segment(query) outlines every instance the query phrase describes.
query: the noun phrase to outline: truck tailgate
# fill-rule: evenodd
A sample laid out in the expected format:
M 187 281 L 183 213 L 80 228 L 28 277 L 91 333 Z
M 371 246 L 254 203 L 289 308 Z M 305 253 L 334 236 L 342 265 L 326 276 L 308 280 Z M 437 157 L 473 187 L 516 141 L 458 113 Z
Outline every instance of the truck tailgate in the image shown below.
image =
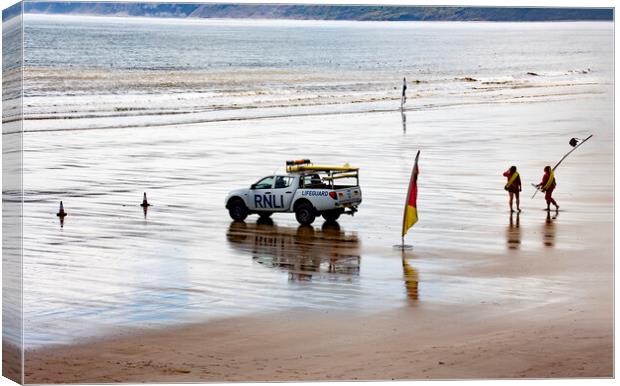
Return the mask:
M 338 189 L 336 190 L 338 202 L 342 204 L 357 203 L 361 202 L 362 197 L 361 190 L 359 186 L 350 187 Z

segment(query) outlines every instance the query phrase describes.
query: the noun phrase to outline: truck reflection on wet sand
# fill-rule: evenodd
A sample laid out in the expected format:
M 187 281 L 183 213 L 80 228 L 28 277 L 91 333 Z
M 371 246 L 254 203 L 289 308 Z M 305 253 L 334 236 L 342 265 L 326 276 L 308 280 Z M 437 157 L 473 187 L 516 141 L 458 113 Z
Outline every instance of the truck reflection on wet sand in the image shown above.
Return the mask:
M 249 253 L 256 262 L 267 267 L 288 270 L 289 280 L 296 281 L 307 281 L 319 279 L 334 280 L 351 280 L 359 275 L 360 265 L 360 243 L 357 234 L 343 231 L 337 222 L 325 222 L 320 229 L 311 226 L 285 227 L 277 225 L 270 219 L 260 220 L 255 223 L 232 222 L 227 233 L 227 239 L 232 247 Z

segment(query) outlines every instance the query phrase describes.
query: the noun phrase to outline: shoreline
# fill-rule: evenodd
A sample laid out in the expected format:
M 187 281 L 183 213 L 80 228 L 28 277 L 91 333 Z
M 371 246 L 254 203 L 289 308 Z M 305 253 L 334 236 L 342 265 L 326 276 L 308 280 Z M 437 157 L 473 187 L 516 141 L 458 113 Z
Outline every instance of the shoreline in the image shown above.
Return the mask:
M 334 116 L 382 114 L 398 112 L 405 113 L 414 113 L 422 111 L 443 110 L 463 107 L 505 104 L 516 104 L 522 102 L 513 98 L 500 101 L 486 101 L 454 103 L 443 105 L 432 105 L 402 109 L 398 108 L 375 108 L 367 110 L 335 111 L 320 111 L 304 113 L 296 113 L 265 115 L 243 116 L 189 120 L 173 123 L 167 122 L 136 125 L 64 128 L 46 129 L 30 129 L 14 132 L 6 132 L 2 134 L 37 133 L 75 131 L 113 130 L 120 129 L 139 129 L 162 128 L 172 126 L 189 127 L 212 124 L 235 122 L 258 121 L 276 119 Z M 554 100 L 529 100 L 529 104 L 556 103 L 563 103 L 568 99 L 558 99 Z M 29 122 L 61 120 L 54 117 L 28 118 L 24 120 Z M 119 118 L 124 116 L 105 115 L 107 116 L 84 117 L 70 118 L 75 120 L 84 119 Z M 143 114 L 147 117 L 174 115 L 189 115 L 190 113 L 181 112 L 173 114 L 166 113 L 158 114 Z M 570 94 L 569 97 L 599 95 L 595 92 L 584 92 L 580 94 Z M 238 111 L 238 109 L 224 109 L 217 112 L 225 112 Z M 341 106 L 355 106 L 357 102 L 352 103 L 342 103 Z M 14 122 L 18 120 L 8 120 L 4 123 Z M 314 107 L 325 107 L 322 105 L 315 105 Z M 566 95 L 556 95 L 561 98 Z M 252 111 L 249 107 L 247 110 Z

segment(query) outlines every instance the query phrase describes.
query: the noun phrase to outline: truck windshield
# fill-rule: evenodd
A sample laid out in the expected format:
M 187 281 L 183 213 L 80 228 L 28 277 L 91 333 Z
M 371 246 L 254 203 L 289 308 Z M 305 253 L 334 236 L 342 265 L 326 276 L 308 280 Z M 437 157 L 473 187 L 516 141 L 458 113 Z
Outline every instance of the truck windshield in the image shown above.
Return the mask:
M 269 176 L 262 179 L 255 184 L 254 185 L 254 189 L 271 189 L 273 185 L 273 176 Z

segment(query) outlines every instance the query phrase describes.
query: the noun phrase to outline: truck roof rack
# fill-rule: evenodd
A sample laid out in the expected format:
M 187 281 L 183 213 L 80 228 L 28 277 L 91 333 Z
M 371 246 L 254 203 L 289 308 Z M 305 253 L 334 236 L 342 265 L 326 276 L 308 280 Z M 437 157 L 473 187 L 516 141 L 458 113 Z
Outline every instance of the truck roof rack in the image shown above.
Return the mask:
M 329 176 L 324 177 L 325 180 L 332 180 L 346 178 L 354 178 L 358 177 L 358 174 L 356 173 L 348 173 L 344 172 L 346 173 L 340 173 Z
M 359 171 L 359 168 L 355 167 L 346 164 L 342 166 L 313 165 L 295 165 L 287 166 L 287 172 L 322 172 L 320 171 L 327 172 L 355 172 Z
M 297 165 L 311 164 L 311 161 L 308 159 L 301 159 L 299 160 L 288 160 L 286 161 L 286 165 L 287 167 Z

